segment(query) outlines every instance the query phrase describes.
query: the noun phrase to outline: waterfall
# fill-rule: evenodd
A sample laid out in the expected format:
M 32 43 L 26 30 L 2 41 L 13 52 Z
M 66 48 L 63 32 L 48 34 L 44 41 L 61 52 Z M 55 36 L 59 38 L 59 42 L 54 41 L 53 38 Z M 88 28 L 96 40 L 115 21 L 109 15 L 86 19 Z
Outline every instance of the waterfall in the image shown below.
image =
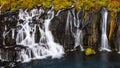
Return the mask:
M 62 57 L 62 54 L 64 54 L 64 51 L 62 46 L 57 43 L 54 42 L 54 39 L 50 30 L 49 31 L 49 26 L 50 22 L 54 16 L 54 11 L 50 10 L 46 12 L 48 13 L 47 14 L 44 21 L 44 25 L 42 25 L 46 28 L 42 29 L 38 26 L 41 33 L 40 32 L 41 36 L 39 44 L 35 43 L 35 36 L 36 26 L 38 25 L 34 25 L 32 28 L 28 25 L 29 23 L 29 21 L 28 20 L 31 19 L 29 16 L 25 19 L 29 19 L 24 22 L 26 23 L 26 27 L 24 23 L 24 27 L 23 25 L 24 29 L 25 27 L 23 34 L 25 31 L 26 35 L 25 39 L 24 40 L 22 36 L 22 42 L 20 42 L 24 44 L 21 44 L 29 47 L 28 51 L 29 50 L 32 50 L 28 52 L 32 52 L 35 57 L 34 56 L 35 60 L 37 58 L 44 58 L 48 56 L 52 56 L 52 58 L 58 58 Z M 23 59 L 28 59 L 29 57 L 32 58 L 26 54 L 27 53 L 23 51 L 23 57 L 26 57 Z M 32 34 L 30 34 L 31 28 L 32 30 Z M 33 14 L 31 15 L 35 16 Z M 24 35 L 22 34 L 21 34 L 19 35 Z M 35 12 L 31 12 L 33 13 Z M 31 25 L 33 25 L 32 23 Z M 41 41 L 42 40 L 44 41 Z M 47 42 L 44 42 L 45 41 Z
M 57 43 L 54 42 L 54 39 L 52 34 L 50 30 L 49 29 L 49 25 L 51 20 L 54 16 L 54 11 L 51 11 L 51 10 L 47 12 L 48 14 L 46 19 L 45 20 L 44 27 L 45 25 L 45 34 L 47 38 L 47 42 L 49 46 L 49 50 L 50 50 L 49 54 L 53 56 L 51 57 L 54 58 L 57 56 L 57 57 L 61 57 L 61 54 L 65 53 L 63 51 L 63 47 Z
M 16 38 L 15 37 L 15 29 L 12 29 L 12 39 Z
M 79 46 L 82 52 L 83 50 L 84 52 L 84 49 L 82 45 L 82 39 L 83 35 L 82 34 L 82 30 L 77 29 L 75 37 L 75 44 L 74 48 L 78 47 Z
M 75 26 L 77 28 L 76 31 L 75 36 L 74 34 L 75 40 L 75 44 L 74 48 L 78 47 L 79 46 L 82 52 L 83 50 L 84 52 L 84 49 L 82 45 L 83 41 L 82 29 L 79 29 L 83 27 L 80 27 L 80 26 L 82 22 L 82 15 L 80 19 L 79 17 L 79 15 L 82 11 L 83 12 L 82 10 L 78 12 L 77 15 L 77 21 L 75 22 L 77 22 Z M 83 14 L 84 13 L 82 13 L 82 14 Z
M 11 30 L 11 38 L 16 40 L 16 44 L 15 49 L 16 57 L 15 57 L 17 62 L 21 61 L 23 62 L 27 62 L 31 60 L 32 59 L 41 59 L 49 57 L 54 58 L 58 58 L 62 57 L 64 53 L 64 49 L 63 49 L 62 45 L 61 45 L 58 43 L 54 42 L 54 38 L 50 30 L 49 31 L 49 26 L 51 22 L 51 20 L 54 18 L 55 14 L 54 16 L 54 11 L 51 9 L 47 9 L 49 10 L 45 11 L 41 8 L 38 9 L 36 8 L 33 9 L 28 11 L 29 10 L 24 10 L 20 9 L 19 12 L 18 16 L 19 18 L 17 23 L 16 28 L 10 28 L 10 30 L 7 30 L 7 26 L 5 26 L 5 31 L 3 33 L 3 37 L 5 40 L 5 36 L 10 33 Z M 42 24 L 39 20 L 42 15 L 43 13 L 45 16 L 44 22 Z M 36 31 L 39 35 L 40 33 L 40 37 L 38 37 L 36 38 Z M 5 59 L 1 57 L 1 51 L 0 53 L 0 59 Z M 39 40 L 37 43 L 36 40 L 36 39 L 40 39 Z M 6 57 L 6 61 L 9 58 L 9 57 Z M 5 45 L 6 45 L 4 40 L 3 43 Z M 7 52 L 6 55 L 7 56 Z
M 102 17 L 102 29 L 101 27 L 102 30 L 101 43 L 100 51 L 106 51 L 110 52 L 111 50 L 109 48 L 108 41 L 107 34 L 106 30 L 107 32 L 107 22 L 108 10 L 107 12 L 106 8 L 102 8 L 102 13 L 101 11 Z
M 67 16 L 66 29 L 65 28 L 66 32 L 66 33 L 68 36 L 71 32 L 75 40 L 75 42 L 74 46 L 75 44 L 74 49 L 79 46 L 82 52 L 83 50 L 84 52 L 84 49 L 82 45 L 82 30 L 80 28 L 80 24 L 81 22 L 79 18 L 78 19 L 79 13 L 79 11 L 77 15 L 76 16 L 75 11 L 73 8 L 70 12 L 69 10 Z M 76 28 L 74 32 L 73 29 L 73 28 Z

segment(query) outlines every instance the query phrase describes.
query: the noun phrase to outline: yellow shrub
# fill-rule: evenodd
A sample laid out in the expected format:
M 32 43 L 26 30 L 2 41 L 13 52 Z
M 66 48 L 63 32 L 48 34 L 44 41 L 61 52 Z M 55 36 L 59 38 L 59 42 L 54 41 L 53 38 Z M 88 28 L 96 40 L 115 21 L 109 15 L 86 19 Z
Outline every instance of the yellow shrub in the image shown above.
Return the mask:
M 119 11 L 118 8 L 120 8 L 120 1 L 118 0 L 113 0 L 109 1 L 108 7 L 107 5 L 108 10 L 115 12 Z
M 85 51 L 85 55 L 87 56 L 91 55 L 96 54 L 95 50 L 94 50 L 91 48 L 87 48 Z

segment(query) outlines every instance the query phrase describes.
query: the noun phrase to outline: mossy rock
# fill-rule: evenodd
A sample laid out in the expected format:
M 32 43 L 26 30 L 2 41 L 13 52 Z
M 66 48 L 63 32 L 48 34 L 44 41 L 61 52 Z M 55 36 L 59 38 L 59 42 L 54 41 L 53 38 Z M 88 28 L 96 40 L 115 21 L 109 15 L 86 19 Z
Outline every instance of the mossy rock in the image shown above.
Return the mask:
M 96 54 L 95 50 L 91 48 L 87 48 L 85 51 L 85 55 L 87 56 Z

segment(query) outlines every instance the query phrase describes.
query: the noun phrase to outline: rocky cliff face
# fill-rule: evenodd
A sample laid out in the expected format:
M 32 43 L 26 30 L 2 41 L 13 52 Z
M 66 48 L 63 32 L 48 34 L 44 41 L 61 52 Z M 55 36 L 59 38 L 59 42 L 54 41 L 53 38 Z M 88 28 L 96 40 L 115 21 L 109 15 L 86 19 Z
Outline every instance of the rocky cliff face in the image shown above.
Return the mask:
M 119 14 L 118 12 L 117 17 L 115 20 L 115 26 L 113 34 L 111 40 L 110 40 L 112 44 L 111 43 L 112 49 L 113 47 L 115 51 L 119 51 L 120 49 L 120 41 L 119 43 L 120 39 L 120 12 Z
M 71 32 L 70 33 L 69 35 L 65 34 L 66 32 L 65 28 L 66 30 L 67 17 L 68 11 L 72 10 L 71 9 L 67 9 L 62 11 L 61 11 L 58 16 L 55 16 L 51 22 L 50 26 L 50 30 L 51 30 L 54 36 L 55 40 L 55 42 L 57 42 L 61 44 L 61 46 L 62 44 L 64 48 L 67 49 L 73 49 L 74 47 L 74 40 L 73 36 Z M 72 9 L 73 9 L 73 8 L 72 7 Z
M 4 34 L 3 34 L 4 31 L 9 31 L 10 30 L 10 28 L 16 28 L 17 20 L 18 19 L 18 11 L 15 11 L 15 12 L 5 12 L 5 13 L 3 13 L 0 15 L 0 23 L 2 24 L 0 25 L 0 40 L 1 42 L 0 42 L 0 46 L 2 46 L 3 45 L 3 41 L 6 40 L 7 45 L 8 44 L 8 47 L 9 45 L 14 45 L 13 41 L 14 42 L 15 41 L 10 39 L 11 38 L 11 34 L 9 34 L 5 37 L 5 39 L 3 37 Z M 5 27 L 7 27 L 7 29 Z M 10 32 L 11 33 L 11 32 Z M 9 40 L 8 40 L 9 39 Z
M 97 50 L 100 48 L 101 43 L 101 27 L 102 29 L 101 20 L 101 16 L 100 12 L 84 11 L 84 9 L 82 9 L 77 13 L 75 9 L 76 8 L 67 8 L 69 9 L 65 9 L 58 12 L 56 12 L 54 17 L 51 21 L 49 28 L 52 33 L 55 42 L 58 43 L 64 47 L 65 51 L 69 51 L 77 49 L 81 49 L 80 48 L 76 48 L 82 46 L 83 46 L 84 49 L 88 47 L 91 47 Z M 18 20 L 18 17 L 19 11 L 14 11 L 16 12 L 7 12 L 0 14 L 0 49 L 0 55 L 6 55 L 7 53 L 7 57 L 12 57 L 9 59 L 5 59 L 7 60 L 14 61 L 18 58 L 16 56 L 19 51 L 26 48 L 27 47 L 21 46 L 17 46 L 16 43 L 16 34 L 17 34 L 16 30 L 11 30 L 11 28 L 17 29 L 21 28 L 17 26 L 17 23 L 18 21 L 22 23 L 23 22 L 22 20 Z M 118 13 L 116 18 L 114 22 L 117 22 L 115 23 L 111 23 L 112 19 L 113 18 L 109 15 L 108 14 L 107 29 L 107 34 L 108 38 L 110 34 L 110 30 L 113 28 L 109 26 L 112 24 L 114 25 L 114 30 L 112 31 L 111 38 L 109 38 L 109 46 L 114 50 L 117 49 L 117 51 L 119 50 L 120 46 L 120 27 L 120 13 Z M 45 17 L 45 14 L 44 14 L 38 19 L 40 20 L 35 20 L 33 19 L 34 22 L 37 22 L 40 27 L 44 29 L 44 27 L 42 27 Z M 37 28 L 35 36 L 36 38 L 36 42 L 37 42 L 41 41 L 38 39 L 41 37 L 40 33 L 38 29 L 40 28 L 36 27 Z M 15 31 L 15 37 L 13 40 L 12 35 L 12 31 Z M 80 33 L 77 34 L 77 31 L 82 31 L 82 39 Z M 80 41 L 76 41 L 76 39 L 78 40 Z M 78 46 L 76 47 L 74 46 Z M 7 33 L 8 32 L 10 33 Z
M 100 28 L 100 13 L 99 12 L 97 13 L 91 13 L 91 21 L 90 19 L 89 23 L 85 28 L 84 30 L 83 28 L 84 32 L 84 42 L 83 40 L 84 45 L 89 47 L 98 48 L 100 45 L 100 37 L 101 33 Z

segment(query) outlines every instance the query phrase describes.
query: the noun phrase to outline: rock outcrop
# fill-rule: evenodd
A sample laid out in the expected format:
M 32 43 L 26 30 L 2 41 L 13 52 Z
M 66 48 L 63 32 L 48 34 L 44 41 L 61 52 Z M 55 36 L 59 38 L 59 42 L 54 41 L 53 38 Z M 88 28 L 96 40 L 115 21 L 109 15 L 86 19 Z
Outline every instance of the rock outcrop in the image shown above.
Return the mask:
M 77 12 L 74 7 L 62 10 L 58 11 L 60 12 L 55 12 L 55 16 L 54 17 L 51 21 L 49 28 L 52 33 L 55 42 L 58 43 L 64 47 L 65 51 L 70 51 L 76 49 L 75 46 L 80 47 L 80 45 L 83 46 L 84 49 L 89 47 L 95 49 L 93 50 L 98 50 L 100 47 L 101 43 L 101 17 L 100 12 L 84 11 L 86 10 L 82 9 L 77 13 Z M 17 56 L 17 52 L 22 51 L 20 50 L 27 48 L 21 45 L 19 46 L 17 46 L 15 40 L 16 42 L 16 30 L 19 29 L 21 27 L 17 26 L 16 26 L 18 21 L 22 23 L 22 20 L 18 20 L 18 17 L 19 11 L 14 11 L 16 12 L 7 12 L 0 14 L 0 24 L 0 54 L 3 55 L 8 55 L 4 58 L 8 57 L 6 58 L 10 57 L 10 59 L 6 59 L 10 61 L 15 61 L 17 59 L 16 54 Z M 113 28 L 110 28 L 111 23 L 112 19 L 113 18 L 109 15 L 108 14 L 107 33 L 108 38 L 110 35 L 109 41 L 109 45 L 111 48 L 112 49 L 117 49 L 117 51 L 120 50 L 120 17 L 120 13 L 118 13 L 117 16 L 114 26 L 114 31 L 113 29 L 111 36 L 110 34 L 110 30 Z M 32 21 L 37 23 L 40 27 L 44 29 L 44 27 L 40 26 L 44 24 L 45 14 L 41 15 L 43 16 L 40 16 L 39 20 L 35 20 L 33 17 Z M 35 27 L 37 28 L 35 35 L 35 42 L 39 43 L 37 42 L 41 41 L 39 39 L 41 36 L 39 31 L 39 27 Z M 77 39 L 79 39 L 79 44 L 77 43 L 76 45 L 76 36 L 77 36 L 76 32 L 78 31 L 82 31 L 82 37 L 78 38 Z M 12 31 L 15 31 L 15 37 L 13 40 L 12 35 Z M 15 30 L 11 30 L 13 27 Z M 78 37 L 80 36 L 79 34 Z

